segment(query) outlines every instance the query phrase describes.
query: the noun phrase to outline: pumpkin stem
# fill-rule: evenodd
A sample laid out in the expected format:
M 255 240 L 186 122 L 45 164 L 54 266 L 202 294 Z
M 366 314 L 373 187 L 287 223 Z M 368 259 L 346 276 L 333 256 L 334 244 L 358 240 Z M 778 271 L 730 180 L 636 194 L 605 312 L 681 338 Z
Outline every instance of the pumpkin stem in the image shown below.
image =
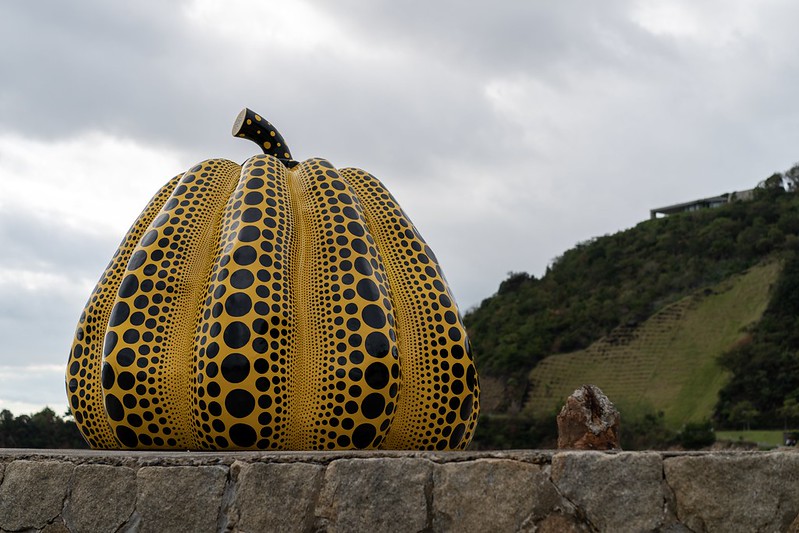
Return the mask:
M 245 107 L 238 115 L 234 123 L 232 130 L 233 136 L 244 138 L 256 143 L 262 149 L 264 153 L 272 155 L 277 158 L 289 169 L 295 166 L 299 163 L 293 160 L 289 149 L 282 136 L 272 124 L 251 110 Z

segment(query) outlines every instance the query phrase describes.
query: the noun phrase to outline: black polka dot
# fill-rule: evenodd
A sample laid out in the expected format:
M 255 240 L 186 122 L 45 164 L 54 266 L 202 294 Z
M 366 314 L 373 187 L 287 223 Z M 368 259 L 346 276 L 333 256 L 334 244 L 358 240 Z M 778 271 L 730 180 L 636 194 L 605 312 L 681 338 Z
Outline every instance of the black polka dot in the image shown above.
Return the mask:
M 383 395 L 379 393 L 371 393 L 364 398 L 361 404 L 361 410 L 365 417 L 369 419 L 373 419 L 379 417 L 383 412 L 385 408 L 385 399 Z
M 363 257 L 358 257 L 355 261 L 355 267 L 358 272 L 367 276 L 371 276 L 373 272 L 372 267 L 367 259 Z
M 475 367 L 470 365 L 467 371 L 466 379 L 468 387 L 470 391 L 474 392 L 476 385 L 477 380 L 476 375 Z
M 380 296 L 380 292 L 376 284 L 370 279 L 363 279 L 358 282 L 357 287 L 357 293 L 363 298 L 369 301 L 377 301 Z
M 126 426 L 118 426 L 116 429 L 116 435 L 119 440 L 124 446 L 131 447 L 136 447 L 138 443 L 137 437 L 135 432 L 131 429 Z
M 108 331 L 105 336 L 103 347 L 103 355 L 107 357 L 111 353 L 115 347 L 118 341 L 118 335 L 112 331 Z
M 233 260 L 238 264 L 242 266 L 246 266 L 253 263 L 257 259 L 257 254 L 255 250 L 252 246 L 246 245 L 236 249 L 233 255 Z
M 368 353 L 374 357 L 382 358 L 388 354 L 390 349 L 390 344 L 385 335 L 380 331 L 370 333 L 366 338 L 365 346 Z
M 459 415 L 462 420 L 468 421 L 473 411 L 473 396 L 467 396 L 464 400 L 460 407 Z
M 149 246 L 154 243 L 158 235 L 157 230 L 151 230 L 145 234 L 140 243 L 144 246 Z
M 123 335 L 123 339 L 126 343 L 131 344 L 138 342 L 140 335 L 138 330 L 132 328 L 125 331 Z
M 128 390 L 132 389 L 135 384 L 135 378 L 131 372 L 121 372 L 118 377 L 117 381 L 120 387 L 124 390 Z
M 260 236 L 260 229 L 256 226 L 246 226 L 239 230 L 238 235 L 240 241 L 245 242 L 251 242 L 257 240 Z
M 254 280 L 253 274 L 249 270 L 243 269 L 239 269 L 233 273 L 231 277 L 230 282 L 232 286 L 238 289 L 245 289 L 249 287 L 253 284 Z
M 379 306 L 372 304 L 369 305 L 365 306 L 362 312 L 362 318 L 365 323 L 371 327 L 378 329 L 386 325 L 386 317 L 384 311 Z
M 247 194 L 244 198 L 244 202 L 249 205 L 256 205 L 260 204 L 263 200 L 263 196 L 260 192 L 254 191 Z
M 225 408 L 229 414 L 237 418 L 242 418 L 248 416 L 253 410 L 255 406 L 255 399 L 251 393 L 243 389 L 233 389 L 225 398 Z
M 377 432 L 375 426 L 371 424 L 366 423 L 358 426 L 354 429 L 352 438 L 353 444 L 356 448 L 361 449 L 367 448 L 372 442 Z
M 259 208 L 252 207 L 247 209 L 243 212 L 241 217 L 243 222 L 251 223 L 259 221 L 261 219 L 262 213 Z
M 125 347 L 118 352 L 116 358 L 119 365 L 126 367 L 132 365 L 136 358 L 136 354 L 131 348 Z
M 449 444 L 450 448 L 456 448 L 460 442 L 464 434 L 465 430 L 465 425 L 461 423 L 454 429 L 450 437 Z
M 365 233 L 363 225 L 355 221 L 351 221 L 347 226 L 348 230 L 353 234 L 360 237 L 364 235 Z
M 235 349 L 240 348 L 248 343 L 250 338 L 250 331 L 246 324 L 238 321 L 234 321 L 227 325 L 224 332 L 224 342 L 230 347 Z
M 246 293 L 237 292 L 229 295 L 225 303 L 225 309 L 229 315 L 236 317 L 243 316 L 249 312 L 252 307 L 252 302 L 250 297 Z
M 206 356 L 209 358 L 213 358 L 218 354 L 219 350 L 219 345 L 215 342 L 210 342 L 206 349 Z
M 139 268 L 146 261 L 147 257 L 147 253 L 143 250 L 138 250 L 134 253 L 133 253 L 128 264 L 128 270 L 133 271 Z
M 253 445 L 257 439 L 257 435 L 254 429 L 250 425 L 240 424 L 234 424 L 230 429 L 230 436 L 231 440 L 236 446 L 243 447 L 249 447 Z
M 250 364 L 248 359 L 243 355 L 239 353 L 234 353 L 229 355 L 222 361 L 221 370 L 223 376 L 229 383 L 238 383 L 244 380 L 248 376 L 250 369 Z
M 112 366 L 105 361 L 102 366 L 101 379 L 103 389 L 109 389 L 114 386 L 115 380 L 115 373 Z
M 122 404 L 116 396 L 112 394 L 107 394 L 105 397 L 105 406 L 109 417 L 113 420 L 118 422 L 123 420 L 124 416 L 124 408 Z
M 109 320 L 109 327 L 117 326 L 121 324 L 128 318 L 130 311 L 128 304 L 122 301 L 118 301 L 114 306 L 111 313 Z
M 135 274 L 130 274 L 125 277 L 120 285 L 118 293 L 119 297 L 126 298 L 132 296 L 138 291 L 139 283 L 138 279 Z
M 374 362 L 368 366 L 364 374 L 367 384 L 374 389 L 381 389 L 387 385 L 389 381 L 389 371 L 386 365 L 381 362 Z

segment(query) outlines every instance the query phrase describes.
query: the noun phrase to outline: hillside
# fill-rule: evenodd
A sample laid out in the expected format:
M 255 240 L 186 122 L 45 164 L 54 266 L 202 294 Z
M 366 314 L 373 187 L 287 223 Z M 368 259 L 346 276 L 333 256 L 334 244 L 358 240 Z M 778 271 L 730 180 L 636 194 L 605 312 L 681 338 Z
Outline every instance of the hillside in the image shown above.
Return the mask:
M 573 353 L 554 355 L 543 360 L 530 373 L 530 393 L 522 410 L 536 416 L 543 416 L 561 407 L 567 396 L 584 383 L 597 384 L 623 412 L 664 411 L 666 426 L 676 430 L 688 422 L 700 422 L 711 417 L 720 390 L 726 381 L 726 373 L 717 360 L 717 355 L 725 352 L 747 337 L 746 329 L 760 319 L 768 302 L 770 288 L 780 274 L 780 263 L 772 262 L 751 268 L 743 274 L 733 276 L 713 287 L 683 298 L 667 306 L 638 326 L 621 326 L 587 348 Z
M 481 376 L 484 431 L 502 432 L 507 424 L 525 432 L 578 377 L 576 369 L 564 362 L 579 360 L 585 380 L 593 382 L 610 373 L 631 376 L 637 372 L 652 372 L 648 385 L 637 383 L 638 390 L 646 390 L 628 407 L 659 416 L 671 425 L 712 415 L 718 427 L 753 421 L 769 427 L 784 423 L 791 413 L 785 405 L 791 384 L 799 384 L 799 359 L 786 370 L 785 362 L 799 352 L 799 335 L 777 335 L 773 329 L 786 328 L 785 304 L 799 287 L 799 199 L 792 181 L 786 191 L 785 176 L 796 176 L 796 167 L 787 174 L 776 174 L 761 184 L 751 201 L 734 201 L 722 207 L 645 221 L 633 228 L 580 243 L 557 258 L 540 279 L 523 272 L 511 273 L 495 293 L 465 315 Z M 633 369 L 645 351 L 681 358 L 690 369 L 685 375 L 697 382 L 685 391 L 710 390 L 700 397 L 686 392 L 688 404 L 694 397 L 697 405 L 688 406 L 672 393 L 672 401 L 662 403 L 652 388 L 667 388 L 669 363 Z M 673 328 L 669 343 L 647 345 L 643 335 L 658 328 Z M 611 342 L 617 342 L 613 361 L 605 360 Z M 703 377 L 701 367 L 710 361 L 715 369 Z M 500 424 L 497 417 L 513 417 L 515 423 Z M 639 337 L 618 342 L 627 332 L 634 332 Z M 660 320 L 671 312 L 682 317 L 678 320 Z M 753 358 L 767 369 L 746 366 Z M 561 374 L 569 376 L 568 384 L 557 385 Z M 775 292 L 783 294 L 780 305 L 774 304 Z M 754 291 L 758 296 L 746 296 L 735 291 Z M 626 351 L 633 360 L 625 363 L 621 353 Z M 707 324 L 708 331 L 695 330 L 699 323 Z M 799 398 L 797 394 L 795 418 L 799 419 Z M 691 336 L 702 341 L 690 347 Z M 531 407 L 542 401 L 547 407 Z

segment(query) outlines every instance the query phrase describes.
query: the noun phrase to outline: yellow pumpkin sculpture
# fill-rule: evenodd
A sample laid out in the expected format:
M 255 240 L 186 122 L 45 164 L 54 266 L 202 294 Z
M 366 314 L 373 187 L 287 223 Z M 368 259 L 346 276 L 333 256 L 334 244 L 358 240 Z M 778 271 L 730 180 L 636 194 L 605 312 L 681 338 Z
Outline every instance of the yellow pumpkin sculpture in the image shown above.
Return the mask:
M 359 169 L 337 169 L 323 159 L 294 162 L 282 138 L 270 123 L 246 108 L 237 117 L 233 134 L 257 142 L 266 153 L 249 158 L 242 166 L 227 160 L 208 160 L 173 178 L 156 194 L 132 226 L 91 295 L 78 323 L 66 374 L 67 395 L 77 425 L 92 448 L 329 450 L 334 449 L 464 449 L 472 437 L 478 412 L 478 381 L 464 327 L 436 258 L 392 196 L 375 177 Z

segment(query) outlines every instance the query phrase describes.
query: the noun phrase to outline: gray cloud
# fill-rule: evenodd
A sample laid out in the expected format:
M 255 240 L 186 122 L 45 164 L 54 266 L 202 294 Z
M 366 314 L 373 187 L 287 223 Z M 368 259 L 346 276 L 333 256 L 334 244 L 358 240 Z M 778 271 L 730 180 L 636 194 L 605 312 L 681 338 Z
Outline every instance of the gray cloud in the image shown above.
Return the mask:
M 794 141 L 799 109 L 792 91 L 799 81 L 798 34 L 793 27 L 799 5 L 669 2 L 678 15 L 657 12 L 647 21 L 640 11 L 655 4 L 632 0 L 488 3 L 355 1 L 282 4 L 270 13 L 262 2 L 227 1 L 224 9 L 237 10 L 237 21 L 191 18 L 199 3 L 149 0 L 124 4 L 87 0 L 78 5 L 45 0 L 6 3 L 0 17 L 0 133 L 44 140 L 70 139 L 91 130 L 178 153 L 186 168 L 207 157 L 228 157 L 241 162 L 257 148 L 229 137 L 231 121 L 244 104 L 266 115 L 283 133 L 297 158 L 324 156 L 339 166 L 359 166 L 376 174 L 392 190 L 437 254 L 464 309 L 490 295 L 509 270 L 542 274 L 548 262 L 578 241 L 629 227 L 646 218 L 650 207 L 750 187 L 773 171 L 788 169 L 799 158 Z M 0 366 L 26 359 L 60 362 L 90 283 L 98 277 L 121 235 L 103 237 L 102 227 L 80 231 L 44 216 L 56 211 L 32 204 L 0 208 L 0 275 L 25 268 L 48 283 L 45 290 L 30 283 L 0 284 L 0 333 L 11 339 L 0 352 Z M 41 336 L 42 323 L 54 334 Z

